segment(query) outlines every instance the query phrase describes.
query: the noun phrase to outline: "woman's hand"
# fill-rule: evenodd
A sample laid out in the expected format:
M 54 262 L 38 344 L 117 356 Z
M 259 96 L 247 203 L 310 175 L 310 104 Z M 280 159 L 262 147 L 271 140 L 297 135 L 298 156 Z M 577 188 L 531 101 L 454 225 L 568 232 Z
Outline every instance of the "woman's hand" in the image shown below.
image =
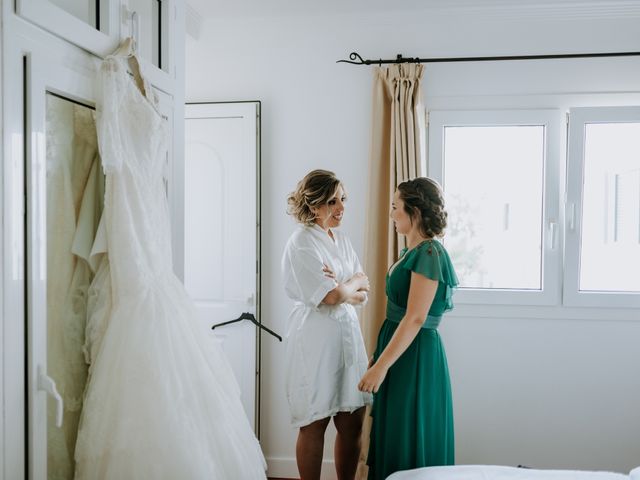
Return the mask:
M 367 370 L 367 371 L 360 381 L 358 385 L 358 389 L 363 392 L 376 393 L 384 380 L 386 376 L 387 372 L 387 368 L 384 367 L 377 363 Z
M 325 275 L 326 276 L 334 280 L 336 279 L 336 275 L 335 274 L 327 264 L 323 264 L 323 272 Z
M 353 281 L 358 291 L 363 291 L 368 292 L 370 288 L 369 281 L 368 277 L 362 272 L 357 272 L 351 279 L 350 281 Z
M 343 303 L 348 303 L 353 305 L 357 305 L 366 302 L 367 298 L 366 292 L 369 292 L 369 281 L 367 276 L 361 272 L 357 273 L 346 282 L 341 284 L 336 279 L 335 273 L 327 264 L 323 264 L 322 270 L 325 276 L 333 280 L 338 285 L 326 295 L 321 302 L 327 305 L 337 305 Z

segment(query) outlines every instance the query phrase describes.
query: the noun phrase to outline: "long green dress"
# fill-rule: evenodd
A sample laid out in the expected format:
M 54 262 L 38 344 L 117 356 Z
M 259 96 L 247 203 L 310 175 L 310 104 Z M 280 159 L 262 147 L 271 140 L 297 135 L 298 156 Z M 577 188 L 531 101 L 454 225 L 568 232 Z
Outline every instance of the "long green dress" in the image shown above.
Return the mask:
M 410 284 L 411 273 L 416 272 L 439 282 L 435 297 L 421 330 L 407 349 L 390 368 L 384 381 L 375 395 L 372 410 L 372 425 L 368 458 L 370 480 L 384 479 L 393 472 L 427 466 L 454 465 L 454 435 L 451 390 L 446 355 L 437 328 L 444 312 L 453 309 L 452 297 L 453 289 L 459 283 L 448 253 L 438 240 L 429 240 L 408 251 L 403 249 L 400 259 L 386 279 L 387 310 L 385 320 L 380 331 L 374 356 L 376 360 L 390 341 L 406 310 Z

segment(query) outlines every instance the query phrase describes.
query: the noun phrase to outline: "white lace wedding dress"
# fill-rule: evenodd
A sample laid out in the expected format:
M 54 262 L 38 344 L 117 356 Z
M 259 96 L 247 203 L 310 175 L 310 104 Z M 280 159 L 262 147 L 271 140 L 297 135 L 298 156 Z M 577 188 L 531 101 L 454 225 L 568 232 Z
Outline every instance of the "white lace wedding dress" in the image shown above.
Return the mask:
M 144 81 L 144 94 L 128 74 L 126 57 L 109 56 L 102 64 L 100 71 L 101 91 L 97 105 L 97 128 L 99 145 L 106 176 L 104 215 L 111 283 L 111 311 L 94 357 L 76 445 L 76 480 L 214 479 L 229 480 L 266 478 L 264 458 L 242 407 L 239 388 L 223 352 L 213 344 L 203 344 L 204 332 L 199 332 L 194 306 L 172 270 L 169 215 L 163 176 L 166 168 L 169 133 L 165 121 L 157 111 L 150 85 Z

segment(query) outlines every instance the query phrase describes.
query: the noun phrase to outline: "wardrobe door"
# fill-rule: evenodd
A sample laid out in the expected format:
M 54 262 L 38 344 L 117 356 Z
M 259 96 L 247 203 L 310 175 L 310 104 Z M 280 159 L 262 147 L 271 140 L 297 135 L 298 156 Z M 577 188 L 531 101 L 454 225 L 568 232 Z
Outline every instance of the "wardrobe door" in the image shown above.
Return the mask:
M 74 450 L 88 368 L 83 351 L 89 285 L 93 274 L 89 256 L 103 201 L 103 177 L 98 151 L 93 108 L 94 60 L 87 55 L 76 63 L 65 66 L 49 60 L 44 55 L 33 54 L 26 60 L 27 81 L 25 87 L 27 137 L 25 163 L 26 209 L 26 303 L 27 415 L 28 434 L 27 468 L 30 479 L 74 479 Z

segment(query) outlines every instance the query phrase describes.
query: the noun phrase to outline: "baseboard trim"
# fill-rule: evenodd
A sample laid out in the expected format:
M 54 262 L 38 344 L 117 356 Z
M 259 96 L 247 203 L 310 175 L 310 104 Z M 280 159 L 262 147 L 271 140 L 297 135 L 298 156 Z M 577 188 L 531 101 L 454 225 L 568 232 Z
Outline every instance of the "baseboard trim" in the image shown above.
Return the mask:
M 299 478 L 297 466 L 295 458 L 279 457 L 267 457 L 266 459 L 268 467 L 266 476 L 274 478 L 297 479 Z M 335 470 L 335 465 L 333 459 L 329 460 L 323 460 L 321 476 L 321 480 L 336 480 L 337 478 Z

